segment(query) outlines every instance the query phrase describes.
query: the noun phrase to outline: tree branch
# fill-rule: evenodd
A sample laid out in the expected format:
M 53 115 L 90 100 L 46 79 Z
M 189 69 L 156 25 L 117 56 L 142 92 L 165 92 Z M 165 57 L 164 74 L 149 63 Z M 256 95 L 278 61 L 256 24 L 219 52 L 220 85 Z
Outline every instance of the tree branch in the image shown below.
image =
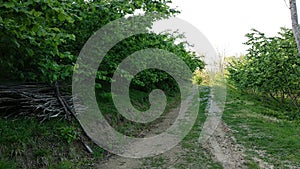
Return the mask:
M 296 0 L 291 0 L 289 1 L 290 3 L 290 10 L 291 14 L 292 26 L 295 39 L 297 45 L 298 53 L 299 58 L 300 56 L 300 38 L 299 25 L 298 20 L 297 9 Z

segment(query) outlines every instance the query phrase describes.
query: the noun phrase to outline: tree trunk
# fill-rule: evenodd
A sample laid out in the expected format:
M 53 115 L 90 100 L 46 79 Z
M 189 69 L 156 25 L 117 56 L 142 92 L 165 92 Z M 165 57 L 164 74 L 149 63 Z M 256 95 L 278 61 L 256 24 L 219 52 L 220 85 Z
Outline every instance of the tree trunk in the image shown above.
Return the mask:
M 292 26 L 295 39 L 297 45 L 298 53 L 299 58 L 300 56 L 300 38 L 299 27 L 298 20 L 297 9 L 296 0 L 291 0 L 289 1 L 290 3 L 290 8 L 291 14 Z

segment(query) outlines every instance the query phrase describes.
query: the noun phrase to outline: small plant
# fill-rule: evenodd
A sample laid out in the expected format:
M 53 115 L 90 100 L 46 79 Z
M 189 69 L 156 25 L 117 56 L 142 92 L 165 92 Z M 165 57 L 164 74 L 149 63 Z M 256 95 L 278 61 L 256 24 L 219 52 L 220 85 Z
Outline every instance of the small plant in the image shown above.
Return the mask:
M 66 161 L 62 161 L 57 164 L 57 168 L 63 169 L 67 169 L 72 168 L 72 162 L 70 161 L 64 160 Z
M 75 127 L 71 126 L 62 126 L 64 127 L 60 127 L 58 128 L 58 132 L 57 136 L 65 140 L 70 144 L 73 140 L 79 140 L 79 133 L 77 132 Z
M 197 69 L 196 71 L 195 69 L 193 80 L 193 84 L 202 85 L 209 85 L 210 81 L 210 78 L 208 72 L 204 70 Z

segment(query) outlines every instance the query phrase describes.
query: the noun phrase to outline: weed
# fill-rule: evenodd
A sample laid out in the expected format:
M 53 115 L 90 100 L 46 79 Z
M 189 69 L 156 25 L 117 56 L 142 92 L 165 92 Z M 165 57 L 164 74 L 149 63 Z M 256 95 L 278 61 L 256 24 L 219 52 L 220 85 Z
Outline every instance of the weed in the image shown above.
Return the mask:
M 79 135 L 81 134 L 77 132 L 75 127 L 71 126 L 61 126 L 63 127 L 59 127 L 58 130 L 57 128 L 58 132 L 57 136 L 62 138 L 68 142 L 66 143 L 70 143 L 69 144 L 74 140 L 79 140 Z
M 0 168 L 3 169 L 8 169 L 15 168 L 16 167 L 16 163 L 13 161 L 5 159 L 0 159 Z

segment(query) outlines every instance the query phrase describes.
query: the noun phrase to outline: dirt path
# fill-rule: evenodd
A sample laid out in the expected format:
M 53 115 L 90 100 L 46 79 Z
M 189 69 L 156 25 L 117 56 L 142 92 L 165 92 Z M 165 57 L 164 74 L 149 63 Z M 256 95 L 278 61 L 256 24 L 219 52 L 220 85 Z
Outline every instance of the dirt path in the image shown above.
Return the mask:
M 213 99 L 214 91 L 211 91 L 211 98 L 209 99 L 209 103 L 206 109 L 207 111 L 207 115 L 210 116 L 210 120 L 207 124 L 209 136 L 203 141 L 199 143 L 206 152 L 211 156 L 213 160 L 222 164 L 223 168 L 227 169 L 239 169 L 248 168 L 244 166 L 244 161 L 243 147 L 236 144 L 236 140 L 232 137 L 230 133 L 231 131 L 225 123 L 219 120 L 218 111 L 223 111 L 215 104 Z M 137 169 L 144 168 L 142 169 L 159 168 L 166 168 L 170 169 L 175 168 L 176 164 L 184 164 L 185 162 L 183 157 L 189 152 L 184 151 L 179 143 L 178 145 L 169 151 L 161 155 L 156 160 L 150 159 L 135 159 L 125 158 L 118 156 L 113 156 L 105 161 L 98 165 L 97 168 L 106 169 Z M 162 131 L 171 126 L 174 120 L 177 116 L 178 108 L 173 110 L 166 114 L 163 121 L 155 126 L 149 131 L 146 136 L 150 136 Z M 213 124 L 219 124 L 215 127 L 210 127 L 215 125 Z
M 223 122 L 220 122 L 218 126 L 211 137 L 208 139 L 206 143 L 202 143 L 202 147 L 210 153 L 215 160 L 221 163 L 224 169 L 239 169 L 248 168 L 244 166 L 245 159 L 244 161 L 243 147 L 237 144 L 234 137 L 230 136 L 230 130 L 227 125 Z
M 127 168 L 125 169 L 152 168 L 150 167 L 149 167 L 151 159 L 138 159 L 126 158 L 119 156 L 113 155 L 112 157 L 103 162 L 97 166 L 97 168 L 102 169 L 120 169 Z M 159 123 L 154 126 L 152 126 L 150 130 L 145 132 L 145 137 L 150 137 L 155 135 L 164 131 L 171 126 L 178 115 L 179 110 L 181 106 L 178 107 L 170 110 L 170 112 L 163 116 L 162 117 L 163 120 Z M 180 162 L 181 156 L 182 154 L 183 156 L 183 151 L 180 145 L 178 145 L 173 148 L 160 156 L 166 164 L 168 165 L 164 167 L 162 166 L 159 167 L 168 168 L 172 168 L 172 166 L 176 163 Z
M 225 105 L 218 106 L 218 102 L 226 101 L 219 98 L 214 98 L 216 97 L 214 87 L 211 90 L 210 96 L 206 110 L 206 114 L 208 118 L 204 125 L 203 130 L 207 131 L 201 139 L 205 140 L 200 142 L 204 149 L 211 155 L 214 160 L 219 162 L 223 167 L 225 169 L 240 169 L 249 168 L 245 164 L 245 156 L 244 152 L 245 148 L 241 145 L 237 144 L 236 139 L 232 136 L 232 132 L 231 130 L 221 118 L 223 111 L 224 107 L 221 107 Z M 272 169 L 275 167 L 268 163 L 257 157 L 252 158 L 259 166 L 259 168 L 266 169 Z M 257 153 L 260 154 L 262 153 Z
M 227 125 L 222 121 L 222 114 L 224 109 L 226 97 L 226 92 L 220 93 L 226 90 L 215 87 L 211 88 L 211 89 L 207 107 L 205 111 L 206 113 L 207 119 L 204 124 L 203 129 L 199 138 L 199 141 L 203 148 L 211 155 L 214 160 L 218 162 L 226 169 L 240 169 L 247 168 L 244 164 L 245 160 L 244 159 L 245 156 L 243 152 L 243 147 L 237 144 L 235 138 L 231 135 L 231 131 Z

